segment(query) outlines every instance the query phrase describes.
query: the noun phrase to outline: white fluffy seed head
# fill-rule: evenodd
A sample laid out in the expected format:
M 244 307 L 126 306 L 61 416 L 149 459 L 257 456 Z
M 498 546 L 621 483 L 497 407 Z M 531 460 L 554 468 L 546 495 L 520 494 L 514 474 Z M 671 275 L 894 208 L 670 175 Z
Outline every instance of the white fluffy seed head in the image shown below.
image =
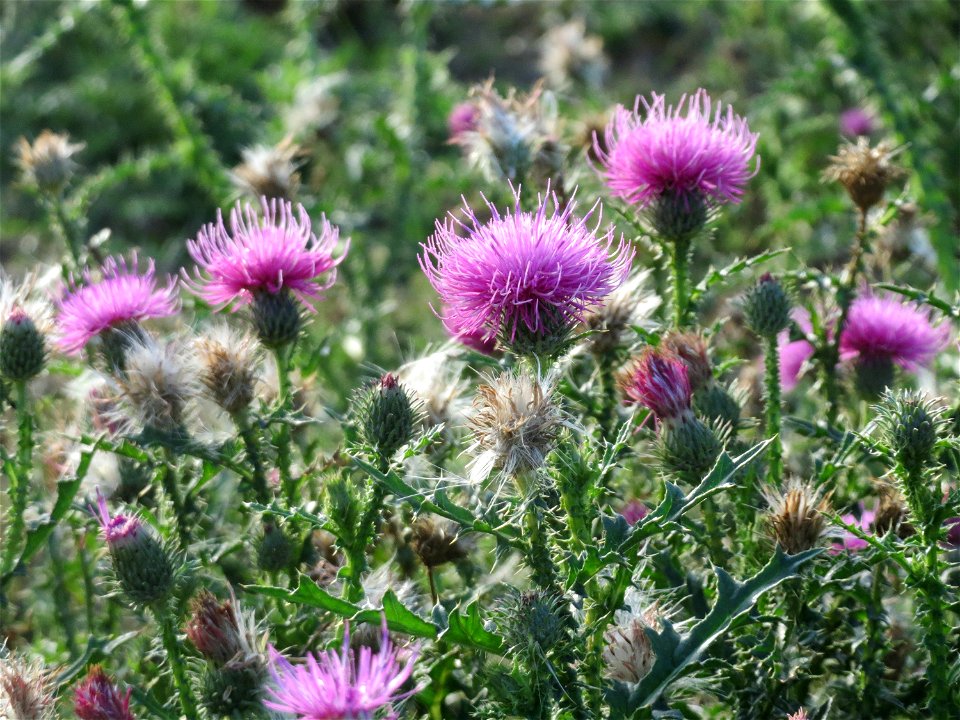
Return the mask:
M 30 660 L 12 653 L 6 654 L 5 647 L 0 647 L 0 716 L 6 720 L 53 720 L 55 716 L 54 684 L 51 672 L 37 659 Z
M 427 422 L 430 426 L 443 425 L 449 428 L 463 423 L 470 403 L 462 396 L 467 385 L 462 378 L 463 365 L 452 358 L 449 352 L 441 350 L 409 362 L 400 367 L 396 374 L 400 382 L 422 402 Z
M 126 353 L 124 370 L 117 380 L 123 405 L 134 424 L 141 429 L 152 429 L 164 432 L 178 433 L 183 431 L 191 402 L 201 392 L 197 364 L 189 343 L 173 340 L 161 344 L 149 337 L 138 339 L 129 346 Z
M 638 683 L 649 673 L 655 662 L 656 655 L 645 628 L 659 630 L 661 613 L 655 603 L 643 608 L 643 599 L 632 587 L 624 600 L 630 609 L 618 611 L 616 615 L 616 624 L 607 629 L 604 635 L 603 657 L 608 677 L 628 683 Z
M 252 334 L 239 332 L 224 323 L 214 326 L 196 340 L 196 347 L 200 369 L 200 378 L 210 398 L 218 405 L 232 415 L 243 412 L 253 400 L 259 378 L 260 363 L 262 355 L 261 346 Z

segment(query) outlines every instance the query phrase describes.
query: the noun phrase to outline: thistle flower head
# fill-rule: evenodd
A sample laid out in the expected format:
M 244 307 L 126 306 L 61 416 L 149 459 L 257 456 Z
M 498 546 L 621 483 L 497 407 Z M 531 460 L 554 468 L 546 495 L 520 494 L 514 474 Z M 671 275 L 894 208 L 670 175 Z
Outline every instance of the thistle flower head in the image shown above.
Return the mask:
M 659 421 L 673 421 L 691 414 L 692 391 L 687 368 L 683 361 L 675 356 L 659 350 L 648 348 L 634 360 L 620 376 L 621 388 L 628 401 L 643 405 L 652 410 Z
M 128 547 L 137 544 L 148 533 L 138 516 L 119 513 L 111 516 L 105 498 L 97 488 L 97 503 L 96 508 L 91 508 L 91 512 L 96 516 L 100 524 L 103 537 L 109 548 Z
M 100 666 L 95 665 L 90 668 L 86 677 L 77 687 L 74 694 L 74 711 L 81 720 L 136 720 L 129 708 L 132 689 L 123 694 L 113 683 Z
M 185 629 L 187 636 L 200 653 L 208 660 L 220 666 L 228 664 L 258 665 L 264 660 L 265 640 L 257 627 L 252 615 L 241 611 L 231 591 L 231 600 L 219 602 L 214 595 L 203 589 L 191 603 L 191 615 Z
M 764 497 L 769 507 L 767 521 L 774 538 L 787 553 L 793 555 L 815 547 L 826 529 L 826 520 L 824 514 L 829 511 L 829 493 L 825 493 L 823 488 L 816 488 L 791 476 L 782 489 L 768 487 L 764 492 Z
M 292 294 L 305 308 L 312 311 L 323 290 L 329 288 L 336 279 L 336 269 L 346 256 L 347 248 L 338 256 L 333 255 L 339 240 L 339 231 L 322 216 L 320 236 L 314 234 L 311 221 L 304 207 L 277 198 L 271 199 L 263 197 L 259 214 L 252 205 L 237 203 L 230 213 L 230 231 L 226 226 L 219 210 L 217 221 L 202 228 L 195 239 L 187 242 L 188 251 L 198 267 L 192 280 L 184 270 L 184 281 L 189 290 L 218 309 L 233 304 L 233 309 L 253 302 L 258 295 Z
M 467 452 L 474 456 L 470 466 L 470 477 L 475 481 L 482 481 L 495 469 L 500 469 L 507 477 L 533 471 L 542 466 L 553 447 L 563 427 L 569 424 L 563 412 L 553 399 L 549 388 L 528 374 L 507 371 L 479 386 L 474 403 L 474 413 L 469 422 L 474 441 Z
M 307 652 L 306 664 L 294 666 L 270 645 L 270 672 L 274 684 L 266 689 L 267 697 L 264 701 L 265 708 L 295 715 L 302 720 L 339 720 L 345 718 L 370 718 L 381 709 L 391 709 L 392 705 L 413 695 L 419 688 L 403 691 L 402 687 L 411 676 L 420 649 L 415 646 L 403 666 L 398 658 L 399 652 L 392 646 L 384 617 L 381 644 L 377 652 L 365 646 L 355 651 L 350 647 L 349 626 L 345 628 L 343 645 L 340 653 L 329 650 L 314 655 Z
M 787 717 L 787 720 L 808 720 L 808 716 L 804 708 L 800 708 L 797 712 L 792 714 Z
M 20 168 L 25 182 L 34 185 L 47 192 L 58 192 L 70 180 L 76 167 L 73 156 L 85 147 L 84 143 L 69 143 L 69 135 L 56 133 L 44 129 L 32 144 L 24 138 L 18 140 L 16 161 Z
M 756 284 L 745 293 L 743 300 L 743 308 L 748 327 L 761 338 L 775 337 L 789 326 L 791 309 L 791 300 L 783 285 L 769 273 L 765 273 Z
M 858 107 L 853 107 L 842 112 L 839 118 L 840 131 L 846 136 L 852 137 L 861 136 L 869 136 L 873 131 L 875 123 L 872 115 L 865 109 Z
M 254 397 L 259 374 L 259 364 L 261 357 L 260 347 L 256 339 L 248 333 L 239 333 L 224 323 L 213 327 L 198 338 L 196 342 L 200 369 L 200 379 L 212 399 L 221 407 L 232 415 L 242 412 L 249 406 Z
M 14 381 L 27 381 L 42 372 L 46 359 L 46 341 L 44 335 L 24 309 L 18 306 L 14 308 L 6 318 L 0 318 L 0 377 Z
M 9 720 L 52 720 L 56 717 L 54 680 L 50 671 L 37 659 L 30 660 L 11 653 L 0 657 L 0 717 Z
M 585 327 L 595 333 L 588 340 L 591 351 L 596 354 L 603 355 L 614 351 L 635 337 L 633 327 L 650 327 L 653 314 L 660 304 L 660 297 L 649 288 L 650 270 L 643 270 L 630 274 L 625 282 L 604 298 L 602 303 L 586 313 Z
M 571 200 L 563 209 L 554 195 L 541 199 L 538 209 L 532 213 L 521 211 L 518 191 L 514 211 L 503 216 L 491 203 L 492 220 L 482 224 L 469 207 L 464 207 L 469 227 L 452 218 L 441 224 L 438 220 L 435 234 L 425 243 L 420 265 L 443 302 L 445 327 L 454 335 L 484 333 L 484 339 L 499 338 L 520 351 L 562 340 L 590 307 L 603 303 L 603 298 L 626 280 L 634 253 L 622 237 L 616 243 L 612 227 L 598 237 L 599 220 L 593 229 L 586 224 L 594 209 L 581 219 L 574 216 L 575 203 Z M 458 227 L 466 231 L 466 236 L 457 235 Z M 547 212 L 552 200 L 553 212 Z
M 855 527 L 865 534 L 871 534 L 876 516 L 875 511 L 865 508 L 861 502 L 859 509 L 859 514 L 849 513 L 842 515 L 841 519 L 844 523 Z M 868 548 L 870 543 L 845 529 L 839 539 L 833 541 L 829 553 L 835 555 L 843 551 L 856 552 Z
M 886 390 L 879 404 L 873 406 L 882 436 L 893 452 L 896 459 L 910 474 L 915 474 L 935 462 L 934 449 L 938 441 L 946 432 L 945 408 L 937 401 L 928 397 L 922 392 Z
M 473 126 L 452 137 L 451 141 L 463 147 L 470 159 L 492 179 L 503 179 L 514 181 L 529 175 L 551 177 L 558 166 L 559 152 L 557 125 L 557 103 L 552 93 L 544 92 L 541 84 L 537 84 L 529 94 L 519 94 L 513 87 L 505 98 L 493 88 L 493 79 L 471 89 L 471 101 L 477 112 Z
M 846 190 L 856 206 L 864 213 L 880 201 L 886 189 L 892 182 L 905 176 L 906 172 L 891 161 L 901 151 L 902 147 L 894 147 L 885 140 L 872 147 L 867 137 L 859 137 L 856 143 L 846 143 L 840 147 L 836 156 L 831 156 L 831 162 L 822 175 L 825 181 L 838 181 Z
M 701 335 L 693 332 L 687 332 L 671 331 L 662 338 L 659 346 L 664 353 L 681 361 L 686 369 L 691 389 L 694 393 L 702 389 L 713 380 L 712 366 L 709 359 L 706 341 Z
M 186 344 L 173 340 L 161 344 L 149 337 L 145 337 L 127 347 L 124 371 L 117 379 L 123 407 L 130 419 L 140 428 L 176 434 L 183 432 L 190 401 L 200 393 L 199 375 L 195 358 Z
M 620 513 L 628 524 L 632 526 L 641 521 L 649 512 L 647 505 L 636 499 L 631 499 L 620 509 Z
M 543 655 L 562 643 L 569 637 L 569 625 L 565 609 L 566 601 L 563 596 L 549 590 L 539 589 L 524 591 L 511 588 L 498 602 L 494 612 L 497 626 L 509 646 L 511 653 L 519 653 L 539 660 Z
M 287 137 L 275 146 L 256 145 L 242 150 L 242 162 L 231 171 L 231 180 L 245 194 L 255 199 L 263 197 L 272 198 L 293 199 L 300 185 L 300 176 L 297 170 L 299 165 L 295 160 L 300 152 L 300 147 Z
M 416 397 L 409 392 L 393 373 L 387 373 L 378 380 L 361 389 L 355 396 L 352 411 L 356 419 L 361 438 L 366 445 L 374 449 L 384 460 L 388 460 L 405 444 L 412 440 L 420 419 L 421 406 Z
M 436 567 L 465 558 L 469 554 L 472 544 L 467 538 L 461 536 L 461 529 L 459 525 L 446 519 L 427 517 L 421 517 L 414 522 L 412 529 L 411 545 L 425 566 L 431 568 Z
M 780 382 L 784 391 L 789 391 L 796 387 L 802 370 L 806 362 L 813 356 L 815 349 L 810 343 L 803 339 L 791 341 L 787 329 L 778 334 L 778 347 L 780 358 Z M 791 313 L 791 319 L 806 333 L 812 333 L 813 330 L 808 311 L 801 307 L 795 307 Z
M 735 115 L 731 107 L 724 109 L 718 101 L 715 105 L 704 89 L 700 89 L 693 96 L 684 96 L 676 107 L 667 107 L 664 96 L 654 93 L 651 101 L 638 96 L 632 112 L 619 105 L 602 139 L 595 138 L 595 151 L 600 160 L 601 170 L 609 188 L 615 196 L 642 207 L 648 207 L 664 195 L 679 198 L 696 204 L 702 200 L 713 206 L 739 202 L 747 182 L 758 171 L 759 161 L 752 167 L 758 135 L 750 132 L 746 120 Z
M 949 327 L 946 323 L 933 325 L 930 312 L 921 310 L 915 306 L 888 296 L 867 294 L 859 297 L 852 303 L 840 340 L 841 360 L 857 360 L 857 363 L 887 361 L 908 371 L 915 371 L 918 367 L 926 365 L 947 345 L 949 338 Z
M 179 309 L 176 280 L 170 277 L 164 287 L 158 283 L 153 260 L 149 260 L 145 272 L 140 272 L 138 256 L 134 254 L 129 265 L 123 257 L 108 257 L 101 268 L 99 280 L 88 269 L 84 271 L 81 279 L 71 278 L 70 287 L 58 304 L 58 345 L 67 354 L 77 354 L 93 339 L 111 330 L 125 332 L 143 320 L 174 315 Z

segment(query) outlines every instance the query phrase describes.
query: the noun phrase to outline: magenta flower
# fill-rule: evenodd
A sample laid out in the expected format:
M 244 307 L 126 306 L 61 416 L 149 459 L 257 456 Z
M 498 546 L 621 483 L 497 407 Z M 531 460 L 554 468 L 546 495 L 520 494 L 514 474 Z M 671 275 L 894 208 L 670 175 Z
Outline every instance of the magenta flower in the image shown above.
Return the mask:
M 679 358 L 648 348 L 632 364 L 621 378 L 621 387 L 628 400 L 644 405 L 653 411 L 658 420 L 665 421 L 679 418 L 690 413 L 692 392 L 686 367 Z
M 569 329 L 582 320 L 586 309 L 601 304 L 604 297 L 627 279 L 634 252 L 622 236 L 616 244 L 612 226 L 598 236 L 600 213 L 595 228 L 586 225 L 599 203 L 582 218 L 575 217 L 573 199 L 563 209 L 550 190 L 535 213 L 521 212 L 519 191 L 513 212 L 503 215 L 489 202 L 492 219 L 483 225 L 468 206 L 463 207 L 469 226 L 451 217 L 441 224 L 438 219 L 435 232 L 422 247 L 421 266 L 444 305 L 442 319 L 449 332 L 456 337 L 478 337 L 490 341 L 502 333 L 512 341 L 520 331 L 543 337 L 561 328 Z M 552 199 L 554 210 L 548 214 L 548 204 Z M 458 235 L 458 228 L 467 231 L 465 236 Z
M 179 309 L 176 280 L 171 277 L 165 286 L 158 286 L 153 259 L 149 261 L 145 272 L 139 273 L 138 256 L 134 254 L 129 266 L 123 258 L 108 257 L 102 266 L 100 280 L 94 280 L 89 270 L 83 271 L 81 284 L 71 277 L 70 288 L 58 304 L 58 344 L 63 351 L 70 354 L 78 354 L 90 340 L 107 330 L 146 319 L 174 315 Z
M 676 107 L 667 107 L 664 96 L 653 93 L 651 102 L 638 95 L 632 113 L 622 106 L 618 106 L 601 142 L 597 136 L 594 140 L 594 148 L 607 184 L 614 195 L 644 208 L 665 192 L 684 198 L 696 193 L 715 205 L 739 202 L 746 182 L 759 170 L 759 161 L 752 167 L 758 135 L 750 132 L 746 120 L 734 114 L 729 105 L 724 113 L 720 103 L 713 104 L 705 90 L 700 89 L 692 96 L 684 96 Z M 641 117 L 640 104 L 645 110 L 645 117 Z
M 937 353 L 947 345 L 949 337 L 949 327 L 945 324 L 936 327 L 932 323 L 930 313 L 893 298 L 867 294 L 859 297 L 852 303 L 840 340 L 841 360 L 854 360 L 865 362 L 888 360 L 906 370 L 913 371 L 929 363 Z
M 649 511 L 646 505 L 636 499 L 632 499 L 621 508 L 620 513 L 629 525 L 634 525 L 646 517 Z
M 345 630 L 341 654 L 328 650 L 317 655 L 307 653 L 305 665 L 294 666 L 270 645 L 270 671 L 275 687 L 267 687 L 266 691 L 271 697 L 263 702 L 268 709 L 293 714 L 302 720 L 340 720 L 348 718 L 372 718 L 374 713 L 383 708 L 392 709 L 392 704 L 412 696 L 418 688 L 401 693 L 401 688 L 410 677 L 420 649 L 416 647 L 402 668 L 399 663 L 397 650 L 392 646 L 384 616 L 380 649 L 375 654 L 370 647 L 364 646 L 359 649 L 359 658 L 349 646 L 349 624 Z
M 473 102 L 464 102 L 456 105 L 451 111 L 448 117 L 448 127 L 450 140 L 455 141 L 462 133 L 476 131 L 480 115 L 478 107 Z
M 82 720 L 136 720 L 129 708 L 132 690 L 128 689 L 125 695 L 118 690 L 100 667 L 95 665 L 89 671 L 86 677 L 75 690 L 74 701 L 74 709 L 77 716 Z
M 949 548 L 957 549 L 960 548 L 960 517 L 953 517 L 947 519 L 944 524 L 948 527 L 945 544 Z
M 778 337 L 778 346 L 780 358 L 780 382 L 784 391 L 790 391 L 797 385 L 803 364 L 814 354 L 814 347 L 805 340 L 789 341 L 789 329 L 780 333 Z M 793 320 L 805 333 L 810 334 L 813 330 L 808 311 L 800 307 L 792 309 L 791 316 Z
M 839 123 L 842 134 L 849 136 L 866 136 L 870 135 L 874 127 L 874 121 L 872 116 L 866 111 L 861 108 L 854 107 L 846 110 L 840 115 Z
M 111 516 L 105 499 L 98 488 L 97 493 L 97 508 L 89 508 L 98 519 L 104 539 L 110 549 L 128 547 L 137 543 L 143 538 L 146 532 L 140 519 L 134 515 L 125 515 L 121 513 Z
M 868 548 L 870 543 L 845 530 L 840 540 L 834 541 L 830 550 L 830 554 L 838 554 L 843 551 L 856 552 Z M 865 533 L 869 533 L 872 529 L 876 514 L 874 510 L 868 510 L 861 507 L 860 518 L 851 513 L 843 515 L 841 519 L 845 524 L 854 526 Z
M 183 271 L 184 281 L 189 290 L 219 310 L 234 302 L 234 309 L 252 302 L 255 295 L 262 293 L 277 294 L 287 289 L 310 310 L 314 310 L 314 301 L 321 299 L 321 293 L 336 281 L 336 268 L 346 256 L 349 242 L 338 258 L 333 255 L 339 238 L 339 230 L 322 215 L 320 236 L 314 235 L 310 218 L 302 205 L 296 205 L 296 216 L 291 202 L 276 198 L 269 200 L 264 196 L 261 200 L 262 215 L 249 204 L 241 205 L 239 201 L 230 213 L 230 233 L 226 227 L 220 210 L 216 222 L 201 228 L 196 240 L 187 241 L 188 252 L 199 267 L 195 269 L 195 280 Z

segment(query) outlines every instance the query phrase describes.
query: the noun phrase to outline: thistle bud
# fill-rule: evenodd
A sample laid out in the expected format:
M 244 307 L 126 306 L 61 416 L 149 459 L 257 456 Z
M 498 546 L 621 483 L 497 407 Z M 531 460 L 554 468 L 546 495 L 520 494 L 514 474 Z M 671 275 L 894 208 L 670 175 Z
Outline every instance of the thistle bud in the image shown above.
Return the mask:
M 94 513 L 98 518 L 111 559 L 113 569 L 118 583 L 132 603 L 145 607 L 164 601 L 173 589 L 176 573 L 170 554 L 141 521 L 138 517 L 119 513 L 111 517 L 105 500 L 98 490 L 97 495 L 97 507 Z
M 837 155 L 830 158 L 831 162 L 823 174 L 824 180 L 841 182 L 856 206 L 864 213 L 879 202 L 889 184 L 906 175 L 905 171 L 891 162 L 892 158 L 899 153 L 902 147 L 893 147 L 885 140 L 872 147 L 866 137 L 858 137 L 856 144 L 846 143 L 839 148 Z
M 17 163 L 20 167 L 25 181 L 46 192 L 55 193 L 59 192 L 71 178 L 76 167 L 72 156 L 84 148 L 84 143 L 70 144 L 68 135 L 55 133 L 44 129 L 32 144 L 24 138 L 20 138 L 17 148 L 18 152 Z
M 553 593 L 543 590 L 522 591 L 513 591 L 502 600 L 496 612 L 498 627 L 512 650 L 526 654 L 533 654 L 538 659 L 568 638 L 568 625 L 563 606 L 563 598 Z
M 879 502 L 875 513 L 874 528 L 878 535 L 883 535 L 890 531 L 894 532 L 901 538 L 913 535 L 914 529 L 908 522 L 908 510 L 903 496 L 894 488 L 885 486 L 881 488 Z
M 430 568 L 436 567 L 449 562 L 455 562 L 468 556 L 470 543 L 459 535 L 460 529 L 459 525 L 447 520 L 435 520 L 431 518 L 425 517 L 417 520 L 413 525 L 411 542 L 414 550 L 420 558 L 424 565 Z
M 136 720 L 129 708 L 132 690 L 128 689 L 125 695 L 121 693 L 104 672 L 100 666 L 95 665 L 90 668 L 86 677 L 75 690 L 74 699 L 74 711 L 81 720 Z
M 741 409 L 741 404 L 731 391 L 712 380 L 704 387 L 693 395 L 693 405 L 698 415 L 709 421 L 719 425 L 727 425 L 731 428 L 736 429 L 740 423 Z
M 699 192 L 692 192 L 682 195 L 667 191 L 658 196 L 647 211 L 647 220 L 653 232 L 658 238 L 682 245 L 687 243 L 703 230 L 710 218 L 709 207 L 705 198 Z
M 477 106 L 473 103 L 468 101 L 457 104 L 451 111 L 447 120 L 450 142 L 457 142 L 458 138 L 465 133 L 476 131 L 479 118 L 479 112 Z
M 293 561 L 295 549 L 293 542 L 289 539 L 281 527 L 266 521 L 263 526 L 263 532 L 258 545 L 258 563 L 260 568 L 267 572 L 278 572 L 289 567 Z
M 916 474 L 935 462 L 934 448 L 944 428 L 945 422 L 943 418 L 944 409 L 919 392 L 903 391 L 896 392 L 889 390 L 884 393 L 881 404 L 874 406 L 885 441 L 891 447 L 897 460 L 910 474 Z
M 722 448 L 722 442 L 715 431 L 689 412 L 675 421 L 664 424 L 660 429 L 658 451 L 665 468 L 686 482 L 699 482 L 702 478 L 713 466 Z
M 200 705 L 213 717 L 237 717 L 251 720 L 264 717 L 262 691 L 265 678 L 264 667 L 260 664 L 253 664 L 241 662 L 230 662 L 222 666 L 207 666 L 203 672 L 198 694 Z
M 207 590 L 203 590 L 191 603 L 191 616 L 185 628 L 187 636 L 200 653 L 209 661 L 222 665 L 229 661 L 242 651 L 237 620 L 232 606 L 229 601 L 221 603 Z
M 781 283 L 767 272 L 760 279 L 757 285 L 748 290 L 743 299 L 743 307 L 748 327 L 761 338 L 771 338 L 789 327 L 790 321 L 791 302 L 789 296 Z
M 259 357 L 257 342 L 252 336 L 235 332 L 224 324 L 214 328 L 206 335 L 198 339 L 197 345 L 201 369 L 200 378 L 214 402 L 230 414 L 236 415 L 245 411 L 254 398 Z
M 808 484 L 791 477 L 782 489 L 768 488 L 764 495 L 769 507 L 767 522 L 773 537 L 787 553 L 793 555 L 816 547 L 826 528 L 825 513 L 829 511 L 829 494 Z
M 628 401 L 641 404 L 653 411 L 658 420 L 665 422 L 673 421 L 692 414 L 691 409 L 692 392 L 687 369 L 684 363 L 676 357 L 658 350 L 648 348 L 621 374 L 620 381 L 621 388 Z
M 648 506 L 636 499 L 632 499 L 621 508 L 620 513 L 628 524 L 632 526 L 636 524 L 645 518 L 649 512 Z
M 15 382 L 24 382 L 39 374 L 44 366 L 46 358 L 46 350 L 44 337 L 32 319 L 20 307 L 15 307 L 0 329 L 0 376 Z
M 0 717 L 12 720 L 54 720 L 56 716 L 54 681 L 51 673 L 37 660 L 28 661 L 12 653 L 5 657 L 0 657 Z
M 261 292 L 255 293 L 252 305 L 253 322 L 258 337 L 263 345 L 272 349 L 283 348 L 295 342 L 300 334 L 303 322 L 301 307 L 297 300 L 285 287 L 279 293 Z
M 669 333 L 662 339 L 659 347 L 666 353 L 680 360 L 686 368 L 691 390 L 696 393 L 707 385 L 713 378 L 712 368 L 707 352 L 707 346 L 703 337 L 696 333 L 674 331 Z
M 418 408 L 414 404 L 404 386 L 400 384 L 395 375 L 388 373 L 375 383 L 358 394 L 355 405 L 355 412 L 361 437 L 365 444 L 375 449 L 382 459 L 388 460 L 405 444 L 412 440 L 419 418 Z

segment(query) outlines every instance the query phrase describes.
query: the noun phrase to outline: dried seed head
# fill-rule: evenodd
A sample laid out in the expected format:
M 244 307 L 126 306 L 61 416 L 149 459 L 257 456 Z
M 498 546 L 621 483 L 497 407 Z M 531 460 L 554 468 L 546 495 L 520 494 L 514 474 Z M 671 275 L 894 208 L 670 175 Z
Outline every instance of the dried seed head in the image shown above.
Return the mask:
M 472 543 L 466 538 L 460 537 L 460 526 L 450 520 L 428 517 L 422 517 L 413 523 L 411 545 L 426 567 L 436 567 L 449 562 L 454 562 L 465 558 L 468 554 Z
M 881 486 L 879 494 L 879 502 L 875 512 L 874 529 L 878 535 L 883 535 L 892 530 L 902 538 L 913 534 L 913 527 L 907 522 L 909 514 L 904 497 L 897 489 L 889 486 Z
M 300 147 L 287 137 L 275 146 L 258 145 L 243 149 L 242 154 L 243 162 L 234 168 L 231 174 L 231 179 L 238 188 L 252 198 L 258 200 L 262 197 L 291 199 L 295 196 L 300 185 L 300 176 L 297 171 L 299 164 L 295 160 L 300 153 Z
M 257 340 L 251 335 L 238 332 L 223 324 L 216 326 L 199 338 L 196 343 L 201 371 L 200 379 L 208 391 L 211 398 L 221 407 L 232 415 L 243 412 L 251 403 L 255 395 L 261 352 Z
M 439 351 L 404 364 L 396 373 L 398 380 L 422 403 L 426 422 L 433 426 L 442 424 L 449 428 L 461 424 L 469 403 L 462 397 L 466 383 L 461 379 L 463 365 L 454 361 L 448 352 Z
M 766 490 L 764 496 L 769 506 L 767 521 L 774 538 L 787 553 L 792 555 L 811 549 L 817 545 L 826 528 L 826 521 L 824 514 L 830 510 L 829 493 L 791 477 L 782 489 L 770 488 Z
M 629 683 L 639 683 L 651 670 L 657 658 L 645 628 L 658 630 L 660 626 L 660 614 L 655 604 L 641 610 L 642 603 L 639 593 L 631 589 L 626 599 L 630 607 L 629 611 L 618 611 L 616 615 L 616 624 L 608 628 L 604 635 L 605 644 L 603 654 L 607 676 L 613 679 Z
M 649 326 L 654 312 L 660 304 L 660 298 L 649 287 L 649 270 L 631 273 L 625 283 L 606 296 L 601 304 L 587 313 L 585 320 L 586 329 L 596 332 L 588 340 L 591 351 L 598 355 L 604 355 L 614 351 L 636 337 L 632 328 Z
M 0 717 L 10 720 L 53 720 L 56 716 L 55 711 L 54 684 L 52 675 L 38 659 L 29 660 L 12 653 L 0 658 Z
M 662 339 L 659 347 L 665 352 L 678 358 L 685 366 L 692 391 L 695 393 L 706 386 L 713 379 L 712 368 L 708 355 L 706 342 L 702 336 L 693 332 L 682 332 L 672 331 Z
M 473 406 L 475 411 L 469 422 L 474 441 L 468 451 L 475 456 L 470 465 L 470 478 L 477 482 L 484 480 L 495 468 L 510 477 L 533 471 L 541 467 L 552 449 L 563 427 L 568 423 L 562 411 L 555 403 L 548 388 L 526 373 L 505 372 L 479 386 Z
M 18 156 L 16 160 L 22 171 L 24 181 L 35 185 L 44 191 L 56 193 L 63 188 L 72 176 L 77 165 L 71 157 L 86 146 L 82 143 L 75 144 L 69 143 L 69 135 L 55 133 L 49 130 L 45 130 L 31 143 L 22 137 L 18 142 L 17 147 Z
M 174 340 L 161 345 L 150 337 L 144 336 L 134 340 L 127 348 L 124 357 L 124 369 L 116 379 L 120 389 L 120 396 L 129 415 L 139 427 L 165 433 L 178 434 L 183 433 L 189 404 L 199 393 L 200 387 L 195 358 L 186 344 Z
M 872 148 L 867 137 L 859 137 L 856 143 L 846 143 L 840 147 L 836 156 L 831 156 L 831 162 L 823 174 L 824 180 L 841 182 L 857 207 L 864 213 L 879 202 L 890 183 L 905 176 L 906 172 L 891 161 L 904 147 L 892 147 L 888 141 L 882 141 Z

